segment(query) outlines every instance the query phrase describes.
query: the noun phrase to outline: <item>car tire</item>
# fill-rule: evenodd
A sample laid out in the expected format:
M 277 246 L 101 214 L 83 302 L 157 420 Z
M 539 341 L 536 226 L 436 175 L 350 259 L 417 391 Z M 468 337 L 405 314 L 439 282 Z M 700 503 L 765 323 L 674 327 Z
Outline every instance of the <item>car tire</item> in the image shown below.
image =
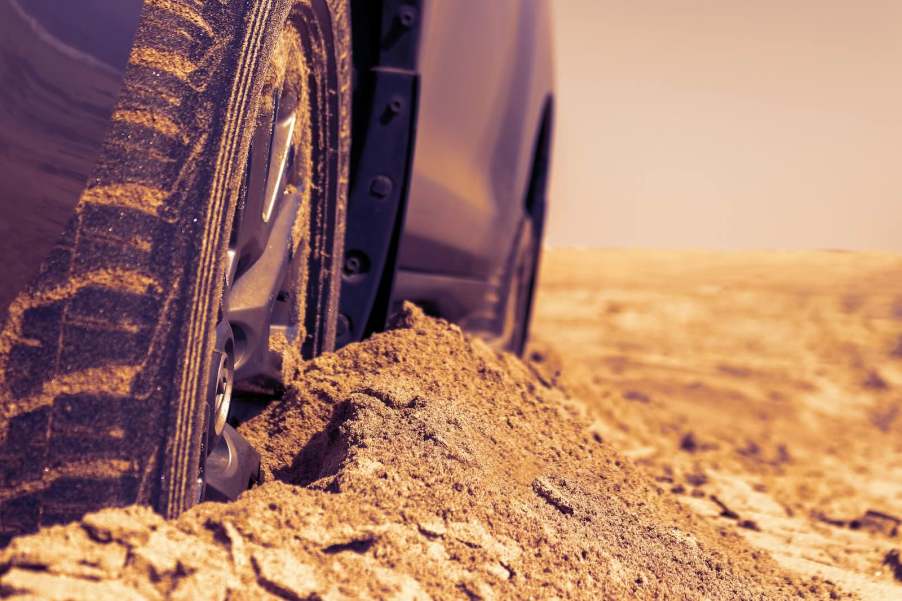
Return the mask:
M 210 394 L 217 389 L 215 360 L 225 346 L 223 297 L 234 216 L 241 211 L 248 161 L 267 79 L 288 27 L 297 38 L 305 63 L 297 70 L 307 94 L 306 180 L 292 182 L 292 192 L 307 196 L 294 221 L 307 229 L 292 226 L 291 276 L 296 296 L 286 315 L 295 319 L 294 338 L 272 348 L 290 357 L 315 355 L 334 348 L 350 141 L 350 26 L 347 0 L 258 0 L 251 2 L 171 2 L 145 2 L 125 79 L 98 165 L 65 231 L 35 282 L 12 303 L 0 340 L 0 543 L 40 526 L 69 521 L 97 508 L 138 503 L 151 505 L 167 517 L 175 516 L 197 501 L 213 421 Z
M 504 349 L 519 356 L 523 354 L 528 338 L 541 243 L 540 235 L 535 218 L 528 214 L 523 217 L 506 275 L 506 292 L 502 312 L 502 345 Z

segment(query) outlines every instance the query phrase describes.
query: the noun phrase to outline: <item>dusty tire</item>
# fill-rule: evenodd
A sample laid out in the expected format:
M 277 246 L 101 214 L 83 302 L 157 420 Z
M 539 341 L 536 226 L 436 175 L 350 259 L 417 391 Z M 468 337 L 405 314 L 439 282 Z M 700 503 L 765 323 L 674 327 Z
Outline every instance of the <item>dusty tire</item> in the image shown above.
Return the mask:
M 346 0 L 258 0 L 251 2 L 195 2 L 191 0 L 146 1 L 111 128 L 95 173 L 63 235 L 34 285 L 12 303 L 0 340 L 0 541 L 43 525 L 64 522 L 101 507 L 146 503 L 172 517 L 194 502 L 189 487 L 199 464 L 205 395 L 222 278 L 222 258 L 240 186 L 258 92 L 278 34 L 294 10 L 305 19 L 312 108 L 325 124 L 314 139 L 317 156 L 327 158 L 314 166 L 312 212 L 320 211 L 321 229 L 312 234 L 310 260 L 320 275 L 310 286 L 309 302 L 319 309 L 308 325 L 308 353 L 319 353 L 333 346 L 339 272 L 346 196 L 350 124 L 350 29 Z

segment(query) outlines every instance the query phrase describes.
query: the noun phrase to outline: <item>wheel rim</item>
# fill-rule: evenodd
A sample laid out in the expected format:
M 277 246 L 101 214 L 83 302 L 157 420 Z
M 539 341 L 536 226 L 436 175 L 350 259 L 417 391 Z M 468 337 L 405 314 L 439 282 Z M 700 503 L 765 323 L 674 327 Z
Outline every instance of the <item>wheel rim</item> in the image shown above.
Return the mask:
M 224 261 L 224 284 L 211 371 L 207 408 L 207 427 L 198 482 L 197 500 L 233 498 L 248 486 L 246 479 L 238 473 L 241 452 L 253 449 L 227 424 L 233 390 L 247 390 L 275 395 L 281 384 L 282 355 L 272 349 L 271 340 L 275 334 L 283 339 L 282 346 L 298 345 L 304 314 L 295 300 L 302 296 L 306 273 L 309 193 L 305 195 L 313 124 L 302 113 L 308 107 L 302 82 L 291 78 L 290 65 L 303 63 L 299 41 L 288 36 L 296 35 L 290 20 L 279 40 L 258 101 L 258 114 L 248 153 L 243 184 L 231 226 L 228 249 Z
M 304 191 L 307 185 L 304 169 L 296 169 L 295 160 L 310 139 L 310 121 L 301 119 L 300 110 L 305 106 L 302 90 L 292 88 L 296 83 L 285 74 L 280 85 L 265 85 L 259 100 L 260 111 L 249 150 L 241 196 L 235 212 L 227 254 L 223 298 L 223 319 L 231 325 L 235 338 L 235 372 L 237 381 L 259 385 L 266 389 L 268 384 L 280 382 L 282 357 L 269 349 L 274 327 L 293 344 L 298 334 L 301 317 L 289 304 L 293 293 L 306 278 L 304 273 L 294 274 L 304 263 L 296 260 L 307 237 L 304 216 L 306 212 Z M 282 61 L 302 60 L 299 46 L 294 45 L 294 53 L 277 48 L 276 56 L 289 55 Z

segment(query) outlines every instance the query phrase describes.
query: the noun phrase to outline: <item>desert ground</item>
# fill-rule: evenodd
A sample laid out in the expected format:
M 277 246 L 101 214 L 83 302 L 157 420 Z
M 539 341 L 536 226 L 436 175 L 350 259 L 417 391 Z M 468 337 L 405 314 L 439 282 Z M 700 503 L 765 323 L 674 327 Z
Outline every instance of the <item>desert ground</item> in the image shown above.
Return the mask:
M 408 305 L 386 333 L 296 367 L 287 395 L 241 428 L 262 452 L 267 481 L 230 504 L 203 503 L 169 523 L 140 506 L 107 510 L 12 541 L 0 554 L 0 596 L 27 599 L 524 599 L 771 599 L 902 598 L 900 525 L 902 489 L 902 256 L 855 253 L 732 253 L 552 250 L 544 255 L 531 345 L 521 362 Z
M 587 404 L 597 433 L 675 495 L 680 503 L 722 528 L 741 534 L 752 546 L 768 552 L 782 567 L 799 574 L 816 574 L 868 599 L 902 598 L 899 532 L 902 498 L 902 258 L 892 255 L 836 252 L 754 253 L 562 251 L 547 253 L 535 319 L 534 359 L 542 359 L 558 385 Z

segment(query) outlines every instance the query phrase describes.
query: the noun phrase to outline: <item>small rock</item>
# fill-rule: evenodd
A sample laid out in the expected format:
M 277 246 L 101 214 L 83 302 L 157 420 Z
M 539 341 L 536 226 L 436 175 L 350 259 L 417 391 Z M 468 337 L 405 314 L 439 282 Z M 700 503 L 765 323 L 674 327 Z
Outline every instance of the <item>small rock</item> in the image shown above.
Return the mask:
M 132 549 L 132 564 L 136 567 L 147 572 L 155 580 L 161 579 L 176 572 L 179 554 L 183 549 L 164 532 L 157 531 L 153 534 L 144 545 Z
M 176 587 L 168 596 L 169 601 L 193 601 L 197 599 L 202 599 L 210 601 L 223 601 L 229 597 L 229 579 L 223 577 L 222 573 L 212 570 L 203 570 L 177 580 Z M 235 586 L 239 586 L 236 582 Z
M 898 534 L 900 525 L 902 525 L 902 520 L 895 516 L 877 510 L 869 509 L 859 518 L 850 521 L 849 525 L 854 529 L 862 529 L 877 533 L 883 534 L 889 537 L 894 537 Z
M 895 579 L 902 582 L 902 556 L 899 549 L 893 549 L 886 553 L 884 557 L 883 564 L 890 568 L 892 571 Z
M 321 589 L 315 570 L 309 565 L 299 562 L 290 552 L 280 549 L 259 548 L 253 551 L 251 558 L 258 583 L 262 588 L 282 597 L 304 599 L 317 594 Z
M 431 518 L 429 519 L 419 521 L 417 525 L 420 532 L 426 536 L 432 538 L 442 537 L 446 534 L 447 529 L 443 521 L 438 518 Z
M 693 486 L 697 487 L 702 486 L 708 482 L 708 478 L 702 471 L 690 473 L 685 475 L 685 479 L 687 483 Z
M 248 564 L 246 546 L 244 539 L 232 523 L 228 521 L 224 521 L 221 526 L 229 540 L 229 547 L 232 563 L 237 573 L 241 573 Z
M 82 518 L 81 526 L 91 538 L 99 542 L 104 543 L 115 540 L 131 546 L 138 546 L 144 544 L 148 539 L 153 531 L 164 523 L 163 519 L 149 508 L 142 506 L 133 506 L 122 509 L 109 509 L 86 515 Z
M 648 395 L 640 391 L 636 390 L 627 390 L 622 393 L 623 398 L 626 400 L 638 402 L 643 403 L 649 403 L 651 399 Z
M 56 528 L 49 531 L 43 540 L 35 536 L 26 536 L 14 540 L 0 558 L 0 571 L 4 570 L 4 565 L 24 567 L 28 569 L 40 568 L 52 574 L 90 579 L 117 578 L 126 562 L 127 547 L 115 542 L 100 544 L 90 539 L 84 530 Z
M 493 562 L 489 562 L 484 566 L 486 571 L 502 580 L 509 580 L 511 577 L 511 572 L 505 567 L 499 563 Z
M 876 390 L 885 390 L 889 388 L 888 384 L 881 374 L 875 370 L 871 370 L 863 382 L 864 387 Z
M 511 566 L 521 555 L 522 551 L 516 541 L 502 535 L 496 537 L 492 536 L 482 523 L 475 521 L 468 522 L 453 522 L 448 525 L 448 536 L 474 548 L 481 548 L 500 562 Z
M 574 513 L 574 508 L 567 500 L 564 493 L 553 483 L 548 479 L 544 477 L 536 478 L 532 483 L 532 487 L 535 493 L 561 512 L 566 515 L 570 515 Z
M 680 445 L 680 449 L 689 452 L 694 452 L 699 449 L 699 445 L 697 441 L 693 432 L 688 432 L 681 438 Z
M 47 601 L 68 601 L 74 599 L 90 599 L 94 601 L 145 601 L 146 598 L 133 589 L 126 586 L 117 581 L 105 580 L 90 580 L 18 568 L 13 568 L 0 578 L 0 591 L 14 591 L 24 598 L 39 599 Z
M 725 518 L 730 519 L 738 520 L 740 515 L 731 509 L 722 501 L 715 495 L 711 495 L 710 498 L 721 510 L 720 516 Z
M 684 451 L 691 453 L 693 453 L 712 450 L 717 448 L 717 445 L 713 443 L 701 440 L 694 432 L 690 431 L 685 433 L 680 440 L 679 448 Z
M 480 580 L 471 580 L 469 581 L 461 582 L 458 586 L 470 600 L 491 601 L 496 598 L 494 591 L 488 584 Z

